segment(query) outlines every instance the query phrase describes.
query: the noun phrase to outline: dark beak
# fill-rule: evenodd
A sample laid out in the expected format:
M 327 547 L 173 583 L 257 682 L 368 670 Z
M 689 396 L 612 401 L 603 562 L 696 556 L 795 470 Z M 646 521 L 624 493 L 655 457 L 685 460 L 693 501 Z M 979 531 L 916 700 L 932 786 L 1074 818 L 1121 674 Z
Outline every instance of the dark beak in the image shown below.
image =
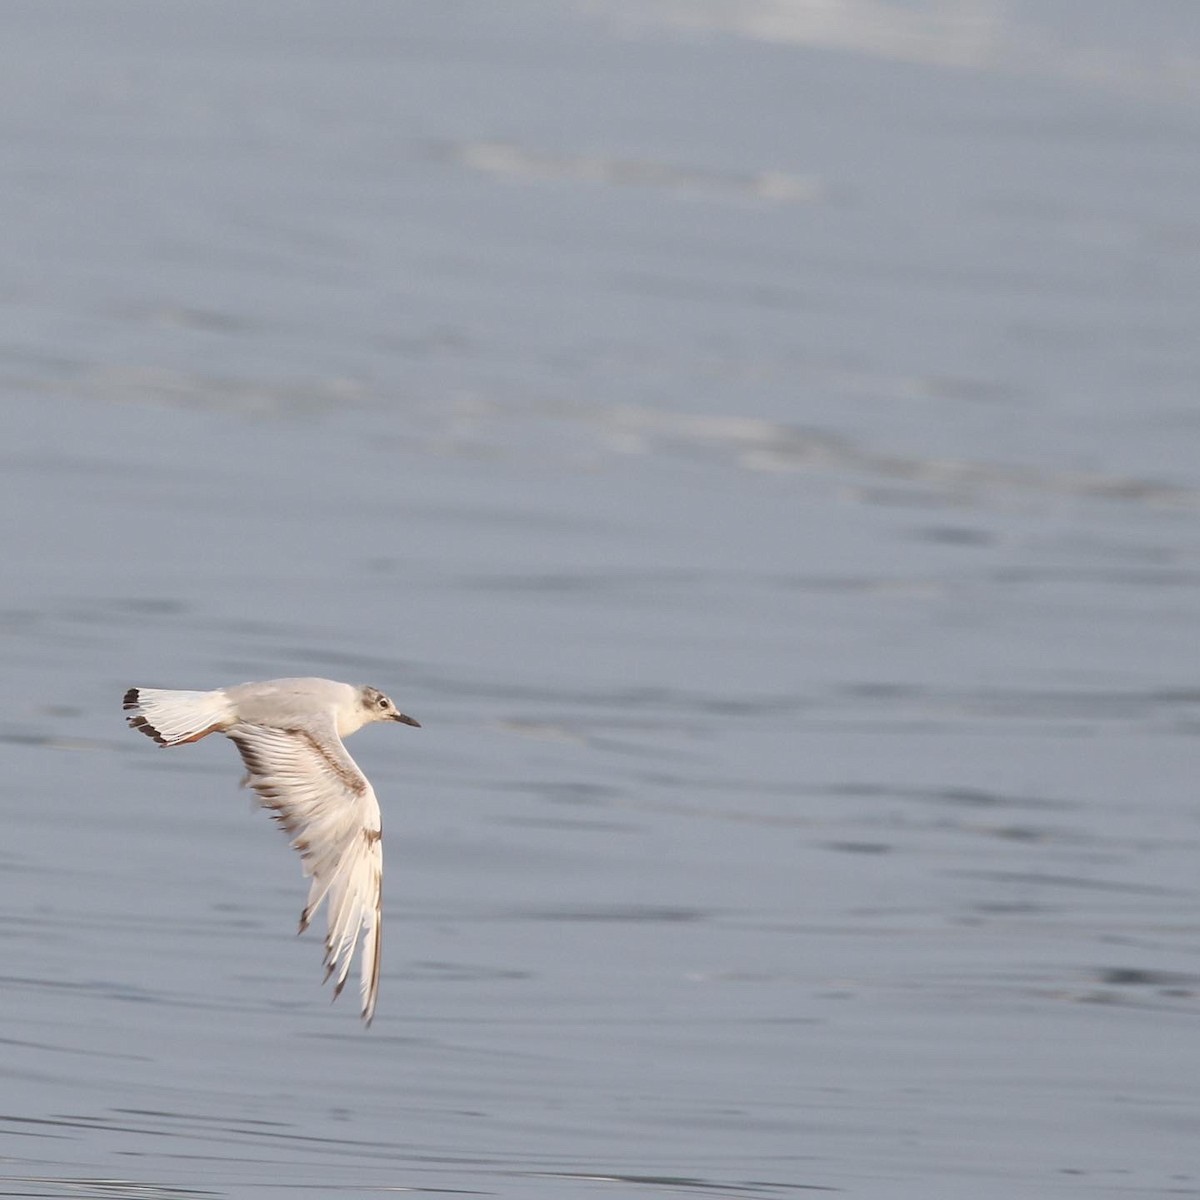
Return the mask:
M 413 727 L 420 728 L 420 723 L 412 717 L 402 713 L 396 713 L 392 718 L 393 720 Z

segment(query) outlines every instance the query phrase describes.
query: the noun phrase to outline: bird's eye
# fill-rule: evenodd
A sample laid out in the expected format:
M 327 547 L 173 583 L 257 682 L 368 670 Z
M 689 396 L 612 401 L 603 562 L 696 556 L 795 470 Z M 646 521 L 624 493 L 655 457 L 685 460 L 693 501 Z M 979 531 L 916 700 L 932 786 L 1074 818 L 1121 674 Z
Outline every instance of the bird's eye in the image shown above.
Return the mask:
M 378 701 L 378 707 L 385 709 L 389 706 L 390 701 L 385 697 L 381 697 Z

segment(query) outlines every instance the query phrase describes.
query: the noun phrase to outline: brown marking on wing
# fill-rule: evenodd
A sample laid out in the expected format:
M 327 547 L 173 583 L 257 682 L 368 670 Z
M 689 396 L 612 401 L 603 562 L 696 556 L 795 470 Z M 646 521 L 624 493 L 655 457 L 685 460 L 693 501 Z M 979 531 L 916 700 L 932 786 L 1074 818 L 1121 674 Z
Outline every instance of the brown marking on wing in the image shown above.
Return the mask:
M 269 766 L 253 742 L 234 733 L 226 732 L 237 748 L 249 773 L 248 780 L 259 798 L 261 805 L 269 810 L 272 817 L 294 839 L 292 845 L 301 855 L 302 859 L 307 859 L 311 848 L 307 840 L 301 835 L 302 824 L 290 809 L 285 788 L 269 781 Z M 363 794 L 368 786 L 364 778 L 337 760 L 306 730 L 290 729 L 280 731 L 292 736 L 302 738 L 329 767 L 340 781 L 355 794 Z M 306 928 L 310 914 L 306 910 L 301 919 L 301 932 Z
M 241 737 L 231 731 L 227 735 L 237 748 L 249 773 L 249 779 L 265 773 L 265 765 L 249 740 Z
M 174 744 L 181 745 L 194 743 L 211 734 L 220 731 L 222 727 L 220 724 L 214 724 L 186 739 L 182 739 Z
M 268 766 L 251 741 L 231 733 L 227 734 L 237 748 L 248 771 L 248 779 L 263 806 L 269 810 L 273 819 L 289 834 L 298 834 L 301 826 L 287 805 L 283 790 L 268 780 L 269 773 Z
M 149 736 L 160 746 L 175 746 L 193 743 L 221 729 L 221 725 L 215 724 L 189 737 L 172 742 L 167 740 L 149 721 L 145 716 L 126 718 L 130 727 L 139 730 Z
M 284 731 L 303 739 L 318 756 L 322 758 L 347 789 L 356 795 L 361 795 L 365 793 L 367 786 L 365 778 L 351 767 L 336 757 L 308 731 L 303 729 L 293 729 Z
M 181 745 L 194 743 L 209 735 L 222 729 L 222 724 L 216 723 L 188 738 L 170 742 L 153 726 L 145 715 L 139 714 L 125 719 L 131 728 L 139 730 L 151 738 L 160 746 Z M 140 706 L 140 689 L 135 687 L 127 690 L 123 699 L 123 711 L 137 710 Z
M 159 746 L 165 746 L 169 744 L 144 716 L 139 716 L 127 718 L 127 722 L 131 728 L 139 730 L 155 741 Z M 126 708 L 132 707 L 127 704 Z

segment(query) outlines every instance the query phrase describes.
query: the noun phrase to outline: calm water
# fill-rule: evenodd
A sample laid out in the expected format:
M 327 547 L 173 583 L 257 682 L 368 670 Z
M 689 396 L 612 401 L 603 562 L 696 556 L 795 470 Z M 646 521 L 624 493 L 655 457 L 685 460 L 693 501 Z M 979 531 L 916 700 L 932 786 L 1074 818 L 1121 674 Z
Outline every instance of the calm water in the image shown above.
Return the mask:
M 512 1197 L 786 1197 L 814 1190 L 872 1198 L 1200 1195 L 1200 923 L 1196 618 L 1200 587 L 1200 158 L 1200 31 L 1187 4 L 704 0 L 176 5 L 31 1 L 6 4 L 0 50 L 2 716 L 0 1195 L 257 1198 L 415 1191 Z M 223 741 L 162 752 L 123 728 L 119 697 L 130 684 L 194 687 L 313 672 L 385 687 L 425 728 L 364 730 L 351 744 L 385 807 L 387 871 L 383 994 L 372 1030 L 320 988 L 320 937 L 291 937 L 305 888 L 280 836 L 236 787 L 241 767 Z

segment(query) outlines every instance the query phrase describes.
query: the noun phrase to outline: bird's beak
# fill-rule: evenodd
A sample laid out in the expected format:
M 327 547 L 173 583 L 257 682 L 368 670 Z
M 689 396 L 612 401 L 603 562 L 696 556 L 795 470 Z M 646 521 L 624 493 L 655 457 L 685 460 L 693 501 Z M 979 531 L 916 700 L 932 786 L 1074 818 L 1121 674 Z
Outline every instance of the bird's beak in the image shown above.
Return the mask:
M 393 720 L 413 727 L 420 728 L 420 723 L 412 717 L 402 713 L 396 713 L 392 718 Z

